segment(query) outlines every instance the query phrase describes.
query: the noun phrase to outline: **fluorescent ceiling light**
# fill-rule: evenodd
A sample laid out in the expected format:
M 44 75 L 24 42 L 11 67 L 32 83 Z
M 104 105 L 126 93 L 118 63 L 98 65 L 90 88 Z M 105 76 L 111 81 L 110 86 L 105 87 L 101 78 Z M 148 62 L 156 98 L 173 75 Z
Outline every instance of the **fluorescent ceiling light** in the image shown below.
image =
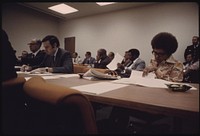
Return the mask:
M 63 3 L 61 4 L 60 4 L 53 6 L 47 8 L 50 9 L 59 13 L 63 14 L 67 14 L 75 12 L 79 11 L 78 10 Z
M 113 4 L 116 2 L 96 2 L 98 5 L 103 6 Z

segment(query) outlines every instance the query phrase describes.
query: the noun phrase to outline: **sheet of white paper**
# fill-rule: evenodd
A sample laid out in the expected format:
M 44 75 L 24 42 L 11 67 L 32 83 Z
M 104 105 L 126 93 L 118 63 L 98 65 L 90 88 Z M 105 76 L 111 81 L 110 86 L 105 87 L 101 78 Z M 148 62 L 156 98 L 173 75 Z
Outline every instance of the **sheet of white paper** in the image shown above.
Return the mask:
M 110 70 L 114 70 L 117 69 L 117 63 L 121 63 L 122 59 L 123 61 L 123 56 L 122 56 L 118 53 L 116 53 L 114 58 L 107 66 Z
M 30 79 L 31 78 L 33 77 L 25 77 L 25 79 L 26 81 Z
M 57 76 L 66 78 L 73 77 L 79 77 L 79 75 L 77 74 L 60 74 L 62 75 L 57 75 Z
M 128 84 L 132 84 L 148 87 L 162 88 L 166 88 L 168 87 L 164 84 L 180 84 L 182 83 L 172 82 L 160 79 L 155 79 L 155 74 L 153 73 L 149 73 L 148 76 L 144 77 L 142 77 L 142 71 L 137 71 L 133 70 L 131 74 L 130 78 L 120 78 L 122 79 L 111 81 L 114 83 Z M 190 85 L 192 87 L 191 90 L 196 90 L 196 88 Z
M 17 74 L 30 74 L 30 72 L 28 72 L 16 71 Z
M 57 79 L 61 77 L 58 76 L 45 76 L 39 75 L 44 79 Z M 33 77 L 25 77 L 26 81 L 30 79 L 31 78 Z
M 130 77 L 132 79 L 134 79 L 136 77 L 142 77 L 143 71 L 132 70 Z M 144 78 L 150 78 L 155 79 L 156 75 L 155 74 L 151 72 L 152 73 L 150 73 Z
M 78 90 L 82 92 L 95 94 L 99 94 L 107 92 L 113 90 L 128 86 L 129 85 L 119 84 L 114 84 L 110 82 L 99 82 L 101 83 L 97 83 L 86 85 L 84 85 L 72 87 L 71 88 Z
M 31 73 L 28 74 L 33 75 L 46 76 L 53 76 L 53 73 L 49 73 L 48 72 L 44 73 L 33 73 L 29 74 Z

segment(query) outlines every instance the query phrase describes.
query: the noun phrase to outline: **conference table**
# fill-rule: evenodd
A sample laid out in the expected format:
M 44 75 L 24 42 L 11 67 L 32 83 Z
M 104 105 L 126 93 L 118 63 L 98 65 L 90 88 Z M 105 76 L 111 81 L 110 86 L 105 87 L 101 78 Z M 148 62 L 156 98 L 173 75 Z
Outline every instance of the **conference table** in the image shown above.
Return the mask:
M 199 84 L 189 84 L 196 88 L 196 90 L 189 90 L 185 92 L 175 92 L 167 88 L 158 88 L 146 87 L 135 85 L 127 85 L 123 87 L 118 88 L 102 93 L 98 94 L 92 93 L 87 93 L 83 92 L 88 98 L 91 102 L 95 102 L 112 106 L 114 106 L 141 111 L 156 114 L 160 114 L 172 117 L 174 118 L 174 125 L 177 130 L 181 129 L 181 123 L 184 119 L 188 118 L 195 119 L 193 120 L 199 119 Z M 55 79 L 51 78 L 46 79 L 45 78 L 46 82 L 72 88 L 78 86 L 89 85 L 99 83 L 111 83 L 113 80 L 96 80 L 96 81 L 80 78 L 78 74 L 72 74 L 73 76 L 64 77 L 56 78 Z M 118 84 L 113 83 L 113 87 Z M 96 87 L 92 88 L 93 90 L 97 89 Z M 54 74 L 55 76 L 60 74 Z M 28 75 L 22 75 L 26 77 Z M 105 86 L 100 86 L 103 88 Z M 69 75 L 71 74 L 66 74 Z

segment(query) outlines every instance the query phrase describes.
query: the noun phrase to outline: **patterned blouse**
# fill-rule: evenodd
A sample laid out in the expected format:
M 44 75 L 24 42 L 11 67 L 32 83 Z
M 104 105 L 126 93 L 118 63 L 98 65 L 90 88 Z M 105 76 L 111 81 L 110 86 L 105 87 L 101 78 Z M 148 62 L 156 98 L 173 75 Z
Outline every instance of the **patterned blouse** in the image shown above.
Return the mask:
M 168 60 L 163 61 L 158 65 L 154 58 L 151 59 L 149 66 L 157 67 L 157 71 L 156 69 L 155 73 L 157 76 L 157 78 L 163 79 L 168 81 L 177 82 L 182 82 L 183 78 L 183 64 L 180 62 L 174 59 L 172 55 L 167 59 Z

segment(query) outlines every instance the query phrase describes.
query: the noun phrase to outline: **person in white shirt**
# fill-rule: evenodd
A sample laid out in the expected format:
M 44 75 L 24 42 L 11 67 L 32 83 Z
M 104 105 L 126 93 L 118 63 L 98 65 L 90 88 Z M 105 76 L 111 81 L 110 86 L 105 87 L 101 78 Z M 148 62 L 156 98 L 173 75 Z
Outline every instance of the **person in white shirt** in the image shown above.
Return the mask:
M 72 54 L 72 58 L 73 64 L 78 64 L 82 63 L 82 60 L 80 56 L 79 57 L 77 52 L 75 52 Z

